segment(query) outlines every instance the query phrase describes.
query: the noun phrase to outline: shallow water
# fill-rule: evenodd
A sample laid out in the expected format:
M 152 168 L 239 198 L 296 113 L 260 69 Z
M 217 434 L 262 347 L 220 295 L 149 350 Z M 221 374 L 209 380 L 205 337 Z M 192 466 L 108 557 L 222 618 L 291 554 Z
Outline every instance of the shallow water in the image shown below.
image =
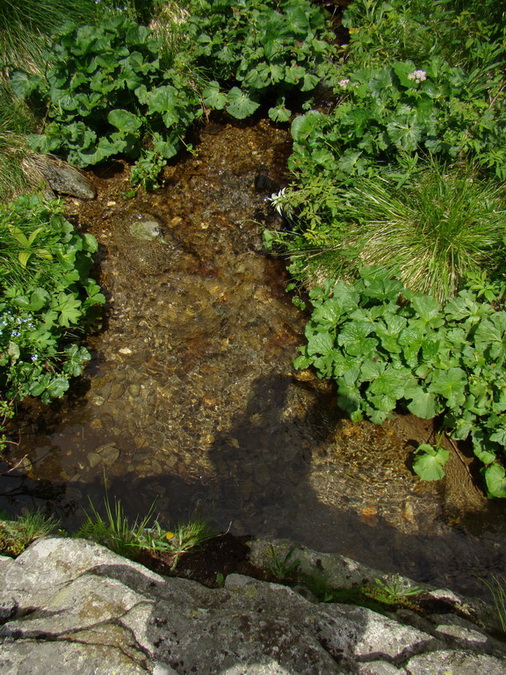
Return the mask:
M 21 415 L 20 444 L 10 452 L 10 463 L 21 461 L 29 477 L 17 477 L 20 471 L 0 478 L 0 506 L 14 512 L 23 506 L 49 501 L 69 528 L 82 521 L 89 497 L 100 506 L 106 487 L 110 498 L 119 497 L 130 514 L 145 513 L 153 502 L 167 523 L 198 512 L 222 528 L 238 533 L 289 537 L 321 551 L 338 551 L 385 570 L 402 572 L 419 580 L 444 584 L 464 592 L 479 594 L 482 588 L 473 575 L 484 576 L 505 571 L 504 504 L 485 502 L 472 487 L 467 471 L 455 457 L 446 483 L 421 483 L 406 466 L 413 444 L 430 440 L 430 425 L 405 417 L 381 427 L 348 422 L 337 410 L 332 387 L 307 372 L 294 372 L 291 363 L 303 338 L 304 317 L 284 292 L 287 280 L 282 262 L 266 256 L 261 243 L 262 225 L 279 226 L 265 200 L 277 184 L 282 185 L 284 165 L 289 146 L 286 132 L 262 122 L 254 126 L 208 125 L 202 132 L 198 155 L 167 169 L 168 186 L 152 195 L 126 200 L 121 196 L 128 187 L 127 170 L 94 177 L 100 195 L 94 203 L 68 202 L 69 215 L 94 234 L 102 245 L 100 276 L 110 302 L 105 330 L 91 341 L 95 357 L 84 377 L 64 400 L 48 409 L 27 405 Z M 146 212 L 158 219 L 163 237 L 141 242 L 132 235 L 128 224 Z

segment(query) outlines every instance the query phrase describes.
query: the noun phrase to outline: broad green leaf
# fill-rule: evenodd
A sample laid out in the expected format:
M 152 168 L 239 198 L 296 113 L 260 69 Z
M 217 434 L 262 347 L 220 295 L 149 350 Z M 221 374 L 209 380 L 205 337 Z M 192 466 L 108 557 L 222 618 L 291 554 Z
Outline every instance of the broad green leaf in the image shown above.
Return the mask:
M 422 319 L 426 322 L 438 317 L 441 311 L 441 305 L 436 299 L 429 295 L 414 295 L 411 300 L 411 303 L 413 307 Z
M 301 91 L 305 92 L 313 90 L 320 82 L 320 78 L 315 75 L 310 73 L 306 73 L 303 78 L 303 84 L 301 88 Z
M 308 339 L 307 351 L 308 355 L 316 355 L 314 354 L 326 355 L 334 349 L 334 339 L 328 332 L 323 332 L 310 335 Z
M 360 377 L 361 381 L 367 382 L 374 381 L 384 373 L 386 366 L 385 361 L 376 361 L 372 359 L 368 359 L 362 363 L 360 373 Z
M 465 391 L 467 380 L 467 376 L 464 370 L 460 368 L 451 368 L 446 371 L 435 371 L 433 379 L 429 386 L 430 392 L 439 394 L 446 398 L 449 408 L 455 408 L 461 406 L 465 403 Z
M 324 118 L 321 112 L 314 110 L 310 110 L 309 112 L 295 118 L 291 126 L 291 133 L 294 140 L 300 142 L 306 140 L 314 130 L 321 122 Z
M 50 297 L 48 292 L 44 288 L 38 287 L 34 289 L 30 298 L 30 308 L 34 311 L 38 311 L 45 306 Z
M 66 377 L 61 376 L 53 378 L 49 385 L 47 389 L 48 394 L 53 398 L 58 398 L 62 397 L 64 393 L 69 389 L 69 383 Z
M 449 451 L 440 447 L 434 447 L 428 444 L 423 444 L 419 446 L 418 451 L 422 453 L 415 460 L 413 464 L 413 468 L 415 472 L 422 480 L 431 481 L 438 480 L 444 477 L 445 473 L 443 468 L 449 458 Z
M 311 319 L 312 322 L 323 327 L 334 328 L 338 323 L 344 312 L 344 309 L 340 300 L 336 297 L 332 297 L 314 309 Z
M 412 400 L 407 407 L 411 413 L 423 419 L 433 419 L 440 411 L 440 407 L 437 403 L 435 396 L 431 393 L 426 391 L 420 386 L 409 386 L 405 392 L 405 397 Z
M 506 427 L 501 427 L 495 431 L 490 437 L 490 441 L 496 442 L 504 447 L 506 447 Z
M 382 413 L 388 413 L 395 409 L 398 400 L 396 396 L 390 396 L 385 394 L 381 395 L 380 394 L 372 395 L 370 393 L 370 387 L 367 393 L 367 400 L 371 403 L 373 408 L 369 414 L 373 422 L 382 424 L 385 418 L 384 415 L 380 421 L 376 421 L 373 417 L 375 411 L 379 411 Z
M 170 85 L 165 85 L 151 90 L 147 92 L 142 102 L 147 103 L 149 113 L 163 113 L 178 105 L 178 91 Z
M 501 364 L 506 357 L 506 312 L 500 311 L 495 313 L 488 318 L 481 321 L 475 333 L 475 343 L 478 348 L 484 349 L 488 346 L 491 359 L 498 360 Z
M 405 369 L 397 369 L 389 365 L 388 365 L 383 373 L 370 384 L 369 389 L 370 393 L 383 395 L 400 400 L 404 395 L 405 386 L 410 372 Z
M 492 497 L 506 498 L 506 483 L 505 468 L 499 464 L 495 463 L 485 468 L 484 475 L 488 491 Z
M 378 343 L 376 339 L 366 337 L 372 332 L 373 328 L 369 323 L 358 321 L 353 321 L 346 324 L 338 334 L 338 344 L 344 347 L 348 354 L 355 356 L 365 356 L 370 354 L 376 347 Z
M 110 111 L 107 118 L 109 123 L 125 133 L 135 133 L 143 126 L 142 118 L 134 114 L 122 109 L 115 109 Z
M 294 368 L 299 369 L 305 369 L 309 367 L 311 365 L 312 361 L 302 354 L 300 355 L 294 359 L 293 364 Z
M 344 376 L 338 379 L 338 406 L 345 411 L 350 412 L 360 409 L 360 404 L 362 397 L 360 391 L 357 386 L 359 372 L 355 368 L 345 373 Z
M 401 332 L 398 339 L 399 343 L 403 348 L 403 352 L 407 362 L 412 368 L 418 363 L 418 354 L 422 346 L 426 334 L 423 327 L 415 323 L 409 323 Z
M 378 337 L 380 338 L 382 346 L 390 353 L 398 353 L 402 351 L 402 348 L 399 343 L 399 338 L 402 331 L 406 326 L 407 320 L 403 317 L 390 313 L 386 313 L 382 316 L 382 320 L 378 321 L 375 329 Z
M 246 94 L 237 87 L 233 87 L 229 92 L 227 97 L 228 103 L 225 110 L 234 117 L 238 119 L 244 119 L 254 113 L 258 109 L 259 105 Z
M 383 300 L 396 300 L 400 294 L 405 289 L 402 283 L 396 280 L 388 279 L 375 279 L 365 288 L 364 293 L 365 297 L 375 298 Z
M 268 114 L 270 118 L 275 122 L 288 122 L 291 116 L 291 111 L 286 108 L 284 104 L 281 104 L 269 109 Z
M 221 92 L 219 83 L 216 81 L 211 81 L 208 86 L 204 89 L 203 96 L 203 101 L 205 105 L 217 110 L 222 110 L 225 106 L 227 102 L 227 95 Z
M 51 304 L 52 309 L 56 310 L 59 314 L 58 319 L 59 324 L 66 327 L 77 323 L 82 314 L 81 301 L 72 294 L 67 294 L 62 292 L 54 298 Z

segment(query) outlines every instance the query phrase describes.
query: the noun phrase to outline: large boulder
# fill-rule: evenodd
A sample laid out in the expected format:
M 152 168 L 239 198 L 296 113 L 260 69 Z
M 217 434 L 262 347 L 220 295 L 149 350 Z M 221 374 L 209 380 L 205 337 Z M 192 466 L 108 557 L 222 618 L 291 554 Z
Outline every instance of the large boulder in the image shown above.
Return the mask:
M 265 582 L 234 574 L 227 577 L 223 588 L 209 589 L 195 582 L 177 578 L 165 578 L 88 541 L 58 538 L 41 539 L 15 560 L 0 559 L 0 672 L 12 674 L 90 674 L 129 673 L 180 674 L 309 674 L 356 673 L 364 675 L 410 674 L 505 675 L 504 647 L 475 626 L 444 617 L 431 628 L 429 621 L 421 628 L 382 615 L 362 607 L 333 603 L 318 603 L 285 586 Z

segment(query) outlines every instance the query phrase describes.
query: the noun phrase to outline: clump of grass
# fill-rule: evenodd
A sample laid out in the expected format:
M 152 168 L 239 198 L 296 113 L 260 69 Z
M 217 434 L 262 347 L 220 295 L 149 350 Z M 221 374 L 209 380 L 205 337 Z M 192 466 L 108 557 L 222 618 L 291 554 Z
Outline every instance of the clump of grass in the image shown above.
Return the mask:
M 181 556 L 193 549 L 212 535 L 208 526 L 202 520 L 195 518 L 186 523 L 178 525 L 173 531 L 167 531 L 157 519 L 153 519 L 154 504 L 149 510 L 146 516 L 141 519 L 136 518 L 133 524 L 125 514 L 121 502 L 117 499 L 112 506 L 107 496 L 104 501 L 105 511 L 105 519 L 101 516 L 95 506 L 90 502 L 91 512 L 86 514 L 86 521 L 76 534 L 77 537 L 91 539 L 118 554 L 128 558 L 136 559 L 146 552 L 164 552 L 169 554 L 172 559 L 171 570 L 175 569 Z
M 471 170 L 458 167 L 447 168 L 434 162 L 414 177 L 412 184 L 399 188 L 384 178 L 358 179 L 351 188 L 340 190 L 340 216 L 334 228 L 330 226 L 311 239 L 306 235 L 307 247 L 291 253 L 307 281 L 320 282 L 326 278 L 354 276 L 361 266 L 379 266 L 396 276 L 411 290 L 432 294 L 442 302 L 455 295 L 467 274 L 479 274 L 484 268 L 492 274 L 505 262 L 506 194 L 503 186 L 479 178 Z
M 121 503 L 118 499 L 112 506 L 107 496 L 104 501 L 105 513 L 105 519 L 101 516 L 94 504 L 90 501 L 90 513 L 86 513 L 86 521 L 76 533 L 76 537 L 91 539 L 118 554 L 128 558 L 136 557 L 139 553 L 141 548 L 139 542 L 152 517 L 153 507 L 142 520 L 136 519 L 132 524 L 125 513 Z
M 27 162 L 31 152 L 24 135 L 34 130 L 35 124 L 34 118 L 26 105 L 11 95 L 7 86 L 0 81 L 0 200 L 5 201 L 33 187 L 33 183 L 23 169 L 23 165 Z
M 37 539 L 47 536 L 59 527 L 59 521 L 52 516 L 48 516 L 41 511 L 32 511 L 18 516 L 16 520 L 0 519 L 0 554 L 15 557 L 21 554 L 31 543 Z
M 492 577 L 492 581 L 488 581 L 482 578 L 482 581 L 487 588 L 491 595 L 493 600 L 495 610 L 501 626 L 502 631 L 506 636 L 506 578 Z

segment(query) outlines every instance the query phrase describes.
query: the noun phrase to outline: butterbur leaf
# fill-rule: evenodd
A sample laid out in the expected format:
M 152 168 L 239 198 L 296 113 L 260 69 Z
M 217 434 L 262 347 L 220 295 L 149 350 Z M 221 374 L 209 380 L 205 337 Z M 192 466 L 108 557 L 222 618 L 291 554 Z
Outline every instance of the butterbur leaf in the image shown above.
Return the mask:
M 291 115 L 291 111 L 286 108 L 283 103 L 277 106 L 269 109 L 268 114 L 271 119 L 275 122 L 286 122 L 290 119 Z
M 316 355 L 314 354 L 326 355 L 334 349 L 334 338 L 329 333 L 323 332 L 325 333 L 317 333 L 309 336 L 308 339 L 307 351 L 308 355 Z
M 413 414 L 423 419 L 432 419 L 441 411 L 435 397 L 432 393 L 425 391 L 417 385 L 415 388 L 406 389 L 405 394 L 406 398 L 411 399 L 411 402 L 407 406 L 409 411 Z
M 228 94 L 228 103 L 225 110 L 234 117 L 238 119 L 244 119 L 254 113 L 258 109 L 259 105 L 246 94 L 237 87 L 233 87 Z
M 211 81 L 208 86 L 203 93 L 203 100 L 204 104 L 216 110 L 222 110 L 225 106 L 227 102 L 227 95 L 221 92 L 220 89 L 219 83 L 215 81 Z
M 506 498 L 506 483 L 505 468 L 499 464 L 496 463 L 489 466 L 484 469 L 484 475 L 487 488 L 490 496 L 500 498 Z
M 434 447 L 429 444 L 421 444 L 417 450 L 421 453 L 415 460 L 413 464 L 413 469 L 418 476 L 423 480 L 430 481 L 438 480 L 445 476 L 445 472 L 443 468 L 449 458 L 449 451 L 440 447 Z
M 47 388 L 47 392 L 51 398 L 58 398 L 62 397 L 64 393 L 68 390 L 69 386 L 68 380 L 64 377 L 55 377 L 50 383 Z
M 124 133 L 134 133 L 138 131 L 142 125 L 142 119 L 134 114 L 122 109 L 116 109 L 109 112 L 108 117 L 108 122 L 115 127 Z
M 316 127 L 322 120 L 324 118 L 323 114 L 315 110 L 309 110 L 306 114 L 296 117 L 291 126 L 291 133 L 294 140 L 300 142 L 308 138 Z

